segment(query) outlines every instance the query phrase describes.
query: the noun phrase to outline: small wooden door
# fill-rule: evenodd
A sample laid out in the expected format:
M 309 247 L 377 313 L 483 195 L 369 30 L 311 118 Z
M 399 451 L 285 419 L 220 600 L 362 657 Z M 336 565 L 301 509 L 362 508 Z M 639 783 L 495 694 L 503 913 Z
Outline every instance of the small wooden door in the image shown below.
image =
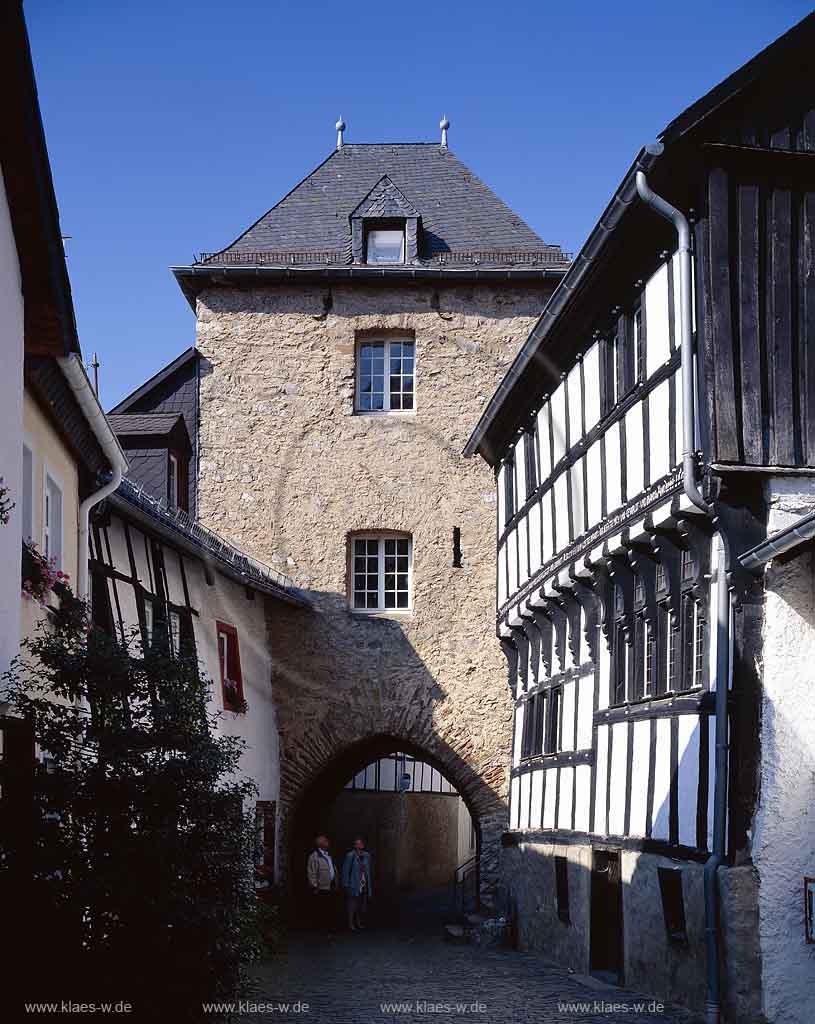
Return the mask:
M 605 976 L 619 983 L 623 981 L 623 934 L 620 856 L 619 851 L 595 850 L 593 854 L 593 862 L 591 884 L 591 921 L 590 948 L 591 972 Z

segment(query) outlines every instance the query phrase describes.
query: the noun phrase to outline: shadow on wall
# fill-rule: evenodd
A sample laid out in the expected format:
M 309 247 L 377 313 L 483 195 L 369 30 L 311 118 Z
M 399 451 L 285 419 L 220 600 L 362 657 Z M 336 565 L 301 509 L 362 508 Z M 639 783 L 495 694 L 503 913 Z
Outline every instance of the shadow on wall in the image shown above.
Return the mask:
M 440 761 L 426 751 L 400 737 L 378 735 L 355 743 L 326 766 L 304 791 L 291 818 L 289 847 L 291 895 L 297 899 L 308 896 L 305 878 L 305 865 L 316 835 L 324 832 L 332 839 L 333 855 L 339 866 L 358 833 L 364 837 L 374 859 L 375 889 L 378 897 L 394 900 L 403 892 L 418 888 L 452 887 L 453 873 L 457 866 L 458 800 L 448 795 L 425 793 L 354 792 L 344 789 L 346 782 L 371 762 L 396 750 L 404 751 L 432 765 L 454 784 Z M 482 843 L 477 814 L 465 799 L 474 822 L 477 854 Z
M 297 886 L 303 876 L 303 865 L 322 817 L 348 781 L 372 761 L 399 749 L 435 767 L 458 791 L 473 818 L 479 838 L 482 894 L 489 896 L 497 884 L 500 837 L 506 826 L 506 790 L 511 738 L 511 698 L 503 678 L 496 679 L 488 693 L 459 691 L 452 700 L 418 655 L 408 630 L 417 626 L 408 620 L 353 614 L 343 594 L 309 592 L 315 610 L 305 611 L 287 606 L 276 608 L 267 620 L 274 666 L 272 682 L 281 739 L 281 872 Z M 437 632 L 440 645 L 452 642 Z M 437 630 L 439 624 L 431 623 L 423 630 Z
M 501 864 L 507 902 L 519 949 L 544 952 L 561 963 L 662 1000 L 702 1010 L 706 999 L 706 946 L 704 894 L 704 872 L 711 821 L 706 813 L 697 814 L 697 797 L 707 789 L 712 803 L 712 778 L 698 786 L 699 746 L 691 741 L 679 754 L 669 791 L 654 796 L 649 836 L 632 843 L 631 838 L 610 834 L 587 836 L 579 832 L 570 843 L 558 842 L 559 833 L 508 834 Z M 719 877 L 721 908 L 721 988 L 732 1019 L 754 1020 L 760 968 L 756 938 L 756 886 L 752 867 L 722 868 Z M 671 857 L 668 836 L 678 836 L 683 842 L 683 858 Z M 625 798 L 624 781 L 619 779 L 615 793 Z M 708 719 L 712 740 L 713 716 Z

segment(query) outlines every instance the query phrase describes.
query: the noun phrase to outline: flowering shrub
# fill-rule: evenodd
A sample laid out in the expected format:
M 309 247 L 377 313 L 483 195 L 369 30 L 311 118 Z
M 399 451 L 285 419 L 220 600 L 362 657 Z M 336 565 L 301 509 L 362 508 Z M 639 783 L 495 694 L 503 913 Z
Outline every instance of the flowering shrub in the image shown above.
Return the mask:
M 61 597 L 63 592 L 68 589 L 69 575 L 57 569 L 54 559 L 48 560 L 37 548 L 36 544 L 32 542 L 23 542 L 22 551 L 22 592 L 23 596 L 36 601 L 43 606 L 47 603 L 48 595 L 52 591 Z
M 4 483 L 4 478 L 0 475 L 0 525 L 6 525 L 9 521 L 11 511 L 14 507 L 14 503 L 9 500 L 8 496 L 9 492 Z

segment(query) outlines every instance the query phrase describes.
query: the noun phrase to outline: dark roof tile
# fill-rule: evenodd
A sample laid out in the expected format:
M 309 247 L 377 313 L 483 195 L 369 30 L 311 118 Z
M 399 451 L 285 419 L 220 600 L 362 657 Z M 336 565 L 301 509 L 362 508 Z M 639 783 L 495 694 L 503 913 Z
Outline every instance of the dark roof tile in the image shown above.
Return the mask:
M 389 209 L 402 197 L 422 218 L 423 238 L 419 256 L 422 262 L 480 254 L 496 256 L 475 262 L 506 262 L 495 254 L 537 255 L 546 263 L 565 264 L 569 258 L 555 245 L 547 244 L 448 149 L 429 143 L 403 144 L 347 144 L 332 154 L 294 189 L 221 253 L 204 258 L 216 263 L 225 255 L 229 262 L 248 261 L 256 254 L 311 253 L 316 264 L 344 262 L 349 255 L 350 215 L 369 198 Z

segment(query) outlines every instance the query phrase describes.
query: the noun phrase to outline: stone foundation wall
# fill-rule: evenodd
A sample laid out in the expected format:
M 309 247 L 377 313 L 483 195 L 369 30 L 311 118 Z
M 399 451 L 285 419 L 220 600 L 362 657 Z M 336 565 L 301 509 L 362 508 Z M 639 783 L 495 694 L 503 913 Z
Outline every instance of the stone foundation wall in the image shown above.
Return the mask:
M 510 763 L 511 707 L 504 663 L 494 633 L 495 581 L 495 497 L 493 476 L 480 459 L 464 460 L 460 453 L 471 430 L 545 302 L 549 288 L 341 286 L 210 290 L 199 297 L 197 346 L 202 353 L 199 512 L 204 522 L 293 577 L 315 603 L 311 615 L 287 610 L 273 614 L 268 626 L 275 668 L 272 681 L 281 733 L 281 829 L 285 838 L 288 814 L 312 779 L 351 745 L 376 734 L 404 738 L 429 753 L 467 800 L 481 827 L 484 884 L 495 882 Z M 399 615 L 363 616 L 348 610 L 348 534 L 366 530 L 403 530 L 413 535 L 413 612 Z M 355 339 L 362 331 L 409 333 L 416 342 L 416 412 L 393 416 L 354 415 Z M 460 527 L 464 567 L 452 568 L 453 527 Z
M 620 854 L 622 890 L 623 985 L 654 998 L 700 1010 L 704 1008 L 706 992 L 703 864 L 624 849 Z M 592 847 L 586 843 L 523 842 L 502 852 L 502 888 L 506 891 L 509 908 L 514 917 L 519 947 L 526 951 L 538 951 L 583 974 L 591 971 L 591 887 Z M 670 941 L 666 932 L 657 871 L 658 866 L 681 870 L 688 944 Z M 556 903 L 555 856 L 563 856 L 568 860 L 569 922 L 559 920 Z
M 812 699 L 815 692 L 815 558 L 810 545 L 803 545 L 773 561 L 766 569 L 763 646 L 760 784 L 751 855 L 758 874 L 758 928 L 760 940 L 763 1010 L 768 1020 L 802 1024 L 812 1020 L 815 985 L 815 945 L 805 942 L 804 877 L 815 877 L 815 817 L 813 810 L 815 767 L 815 718 Z M 768 533 L 779 531 L 815 509 L 815 488 L 809 479 L 773 478 L 767 482 Z

